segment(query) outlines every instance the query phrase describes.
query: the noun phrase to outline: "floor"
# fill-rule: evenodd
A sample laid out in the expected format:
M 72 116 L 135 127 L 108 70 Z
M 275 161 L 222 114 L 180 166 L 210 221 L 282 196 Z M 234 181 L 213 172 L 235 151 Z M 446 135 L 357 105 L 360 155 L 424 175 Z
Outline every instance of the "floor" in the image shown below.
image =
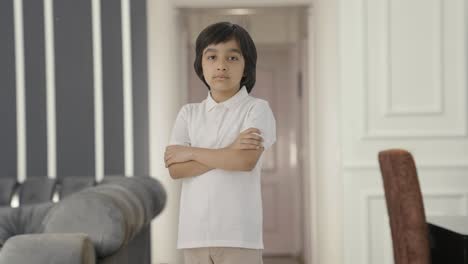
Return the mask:
M 281 257 L 263 257 L 263 263 L 266 264 L 299 264 L 301 263 L 297 260 L 293 258 Z

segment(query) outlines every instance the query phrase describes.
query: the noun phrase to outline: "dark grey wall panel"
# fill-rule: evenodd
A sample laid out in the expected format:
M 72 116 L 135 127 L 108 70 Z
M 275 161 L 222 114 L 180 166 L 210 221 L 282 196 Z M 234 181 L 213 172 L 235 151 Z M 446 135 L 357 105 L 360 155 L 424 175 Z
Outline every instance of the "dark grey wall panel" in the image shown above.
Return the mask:
M 15 53 L 14 44 L 14 34 L 13 1 L 0 1 L 0 37 L 1 35 L 0 45 L 0 121 L 1 126 L 0 133 L 0 177 L 17 177 L 17 165 L 16 108 Z
M 102 28 L 102 48 L 103 73 L 104 127 L 105 175 L 124 175 L 124 137 L 123 114 L 123 95 L 122 62 L 121 6 L 121 2 L 114 0 L 102 0 L 101 8 Z
M 57 159 L 57 177 L 72 175 L 94 176 L 95 161 L 93 69 L 91 1 L 55 0 L 53 8 L 54 12 L 55 76 L 56 89 Z M 44 18 L 43 1 L 23 0 L 25 73 L 26 117 L 27 176 L 45 176 L 47 172 L 47 123 Z M 121 1 L 101 0 L 103 59 L 104 141 L 105 174 L 124 174 L 124 163 L 123 92 L 122 73 Z M 17 167 L 16 96 L 13 0 L 0 1 L 0 78 L 1 82 L 0 93 L 0 147 L 0 177 L 16 177 Z M 131 0 L 132 57 L 134 133 L 135 175 L 145 175 L 149 172 L 148 95 L 146 16 L 146 0 Z
M 31 0 L 23 0 L 24 22 L 25 82 L 26 110 L 26 119 L 27 129 L 26 133 L 27 139 L 27 176 L 47 176 L 47 142 L 46 97 L 45 66 L 45 62 L 43 1 Z
M 94 175 L 95 158 L 94 149 L 94 119 L 92 39 L 91 10 L 91 1 L 60 0 L 54 2 L 54 13 L 56 77 L 57 145 L 57 171 L 58 177 L 73 175 Z
M 149 175 L 149 141 L 148 134 L 149 130 L 148 97 L 148 85 L 147 62 L 147 37 L 146 14 L 146 0 L 133 0 L 131 8 L 132 39 L 133 89 L 133 102 L 134 124 L 134 152 L 135 158 L 134 163 L 135 175 Z

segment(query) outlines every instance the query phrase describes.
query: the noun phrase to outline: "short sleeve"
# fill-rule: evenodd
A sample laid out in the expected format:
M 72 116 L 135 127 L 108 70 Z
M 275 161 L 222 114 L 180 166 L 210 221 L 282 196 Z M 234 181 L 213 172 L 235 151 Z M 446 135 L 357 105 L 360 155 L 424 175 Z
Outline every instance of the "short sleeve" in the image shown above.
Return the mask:
M 191 144 L 188 128 L 189 112 L 189 107 L 186 105 L 181 108 L 181 109 L 178 114 L 173 127 L 170 140 L 168 145 L 179 145 L 190 146 Z
M 265 150 L 269 149 L 276 141 L 276 122 L 272 111 L 270 107 L 268 102 L 263 100 L 258 100 L 255 104 L 250 110 L 245 119 L 241 129 L 241 132 L 251 127 L 259 129 L 263 138 L 263 143 Z

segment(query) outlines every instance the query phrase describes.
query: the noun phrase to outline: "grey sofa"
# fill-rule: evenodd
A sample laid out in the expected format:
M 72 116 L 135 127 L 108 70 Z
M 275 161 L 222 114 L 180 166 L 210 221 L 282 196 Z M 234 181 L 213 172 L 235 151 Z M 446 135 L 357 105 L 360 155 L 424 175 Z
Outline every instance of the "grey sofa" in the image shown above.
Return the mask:
M 114 264 L 133 263 L 150 263 L 150 221 L 163 210 L 166 199 L 166 194 L 161 184 L 155 179 L 148 177 L 121 177 L 115 176 L 106 178 L 96 186 L 93 179 L 87 181 L 82 178 L 69 179 L 58 184 L 53 180 L 45 178 L 31 178 L 35 183 L 26 182 L 19 186 L 4 179 L 0 179 L 0 264 L 21 264 L 25 263 L 48 264 L 57 264 L 61 263 L 76 264 L 110 263 Z M 14 185 L 20 201 L 20 206 L 16 208 L 10 207 L 8 203 L 13 195 L 14 191 L 7 191 Z M 58 187 L 61 200 L 57 202 L 51 201 Z M 31 185 L 36 186 L 36 195 L 31 195 L 35 190 Z M 40 201 L 35 204 L 30 200 Z

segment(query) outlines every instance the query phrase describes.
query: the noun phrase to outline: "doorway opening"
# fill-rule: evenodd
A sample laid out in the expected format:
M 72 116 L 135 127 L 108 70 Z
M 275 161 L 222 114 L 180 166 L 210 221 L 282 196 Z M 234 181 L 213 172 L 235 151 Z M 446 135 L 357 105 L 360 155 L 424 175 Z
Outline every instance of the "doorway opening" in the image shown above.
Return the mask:
M 305 112 L 307 101 L 304 89 L 308 88 L 307 23 L 306 7 L 295 6 L 290 7 L 186 8 L 179 9 L 181 28 L 184 34 L 182 56 L 183 61 L 181 65 L 186 65 L 185 80 L 182 81 L 186 89 L 186 103 L 199 103 L 207 97 L 208 90 L 195 73 L 193 67 L 195 52 L 195 40 L 201 30 L 210 24 L 221 21 L 227 21 L 241 25 L 250 33 L 256 45 L 258 55 L 257 64 L 257 80 L 251 95 L 268 101 L 275 116 L 277 128 L 277 142 L 265 154 L 262 181 L 264 251 L 264 264 L 289 264 L 310 263 L 310 223 L 309 188 L 310 176 L 305 172 L 304 163 L 307 144 L 306 140 L 308 136 Z

